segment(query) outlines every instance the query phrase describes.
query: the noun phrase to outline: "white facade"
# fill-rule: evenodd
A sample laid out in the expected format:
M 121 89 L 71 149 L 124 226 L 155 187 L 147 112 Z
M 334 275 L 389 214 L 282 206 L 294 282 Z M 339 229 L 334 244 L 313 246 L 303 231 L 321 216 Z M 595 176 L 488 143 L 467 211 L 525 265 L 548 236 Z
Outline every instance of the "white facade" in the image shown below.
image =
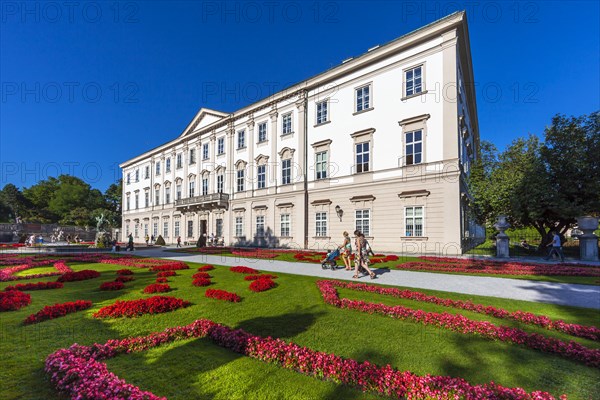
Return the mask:
M 471 239 L 480 228 L 470 220 L 467 214 L 469 199 L 464 179 L 477 152 L 479 134 L 466 17 L 464 13 L 455 13 L 276 94 L 230 114 L 202 108 L 179 138 L 122 164 L 123 174 L 123 232 L 141 241 L 146 232 L 172 243 L 181 235 L 182 241 L 196 241 L 202 233 L 220 235 L 226 245 L 281 246 L 318 249 L 329 248 L 342 242 L 342 232 L 361 228 L 377 251 L 447 254 L 461 253 L 473 244 Z

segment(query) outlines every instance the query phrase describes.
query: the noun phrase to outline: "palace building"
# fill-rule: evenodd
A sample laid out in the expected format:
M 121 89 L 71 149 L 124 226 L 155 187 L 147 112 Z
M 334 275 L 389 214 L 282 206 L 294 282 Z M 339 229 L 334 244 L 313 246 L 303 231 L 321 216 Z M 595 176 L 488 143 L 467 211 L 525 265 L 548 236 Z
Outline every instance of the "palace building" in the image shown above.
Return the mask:
M 174 243 L 179 235 L 183 242 L 196 242 L 202 234 L 215 235 L 223 245 L 327 249 L 342 243 L 342 232 L 358 229 L 364 233 L 376 252 L 400 252 L 410 254 L 460 254 L 472 247 L 484 233 L 469 215 L 471 199 L 465 180 L 478 151 L 479 135 L 474 80 L 465 12 L 457 12 L 380 46 L 374 46 L 360 56 L 345 60 L 339 65 L 232 113 L 202 108 L 178 137 L 121 164 L 123 172 L 123 234 L 142 242 L 145 235 L 162 236 L 167 243 Z

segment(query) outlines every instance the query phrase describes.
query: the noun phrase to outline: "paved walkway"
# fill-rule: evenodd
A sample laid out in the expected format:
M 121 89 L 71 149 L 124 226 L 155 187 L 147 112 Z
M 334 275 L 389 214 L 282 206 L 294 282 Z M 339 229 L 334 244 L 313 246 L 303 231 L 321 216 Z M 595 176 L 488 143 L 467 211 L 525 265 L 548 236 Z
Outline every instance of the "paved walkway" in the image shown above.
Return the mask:
M 375 269 L 379 279 L 371 280 L 366 276 L 357 280 L 352 278 L 353 273 L 340 269 L 335 271 L 323 270 L 319 264 L 290 262 L 262 259 L 200 254 L 193 254 L 169 252 L 162 248 L 148 249 L 134 253 L 140 256 L 171 259 L 181 261 L 231 266 L 244 265 L 265 271 L 347 280 L 368 283 L 391 285 L 494 297 L 527 301 L 592 308 L 600 310 L 600 287 L 591 285 L 571 284 L 515 279 L 407 271 L 383 269 L 379 270 Z

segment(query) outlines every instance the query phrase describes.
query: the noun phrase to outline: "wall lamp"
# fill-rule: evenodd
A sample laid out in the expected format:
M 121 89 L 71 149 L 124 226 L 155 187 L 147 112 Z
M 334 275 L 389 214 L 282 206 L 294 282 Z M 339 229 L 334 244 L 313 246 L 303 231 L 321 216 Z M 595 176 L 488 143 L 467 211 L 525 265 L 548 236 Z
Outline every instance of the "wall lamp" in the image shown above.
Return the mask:
M 336 213 L 340 220 L 341 221 L 342 221 L 342 217 L 344 212 L 339 205 L 336 205 L 335 208 Z

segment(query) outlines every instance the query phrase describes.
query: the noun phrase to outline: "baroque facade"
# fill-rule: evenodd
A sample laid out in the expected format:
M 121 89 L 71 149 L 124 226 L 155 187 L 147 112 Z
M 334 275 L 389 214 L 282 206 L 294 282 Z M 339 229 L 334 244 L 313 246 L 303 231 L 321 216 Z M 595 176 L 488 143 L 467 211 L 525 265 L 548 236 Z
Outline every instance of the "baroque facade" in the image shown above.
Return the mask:
M 123 172 L 123 233 L 141 242 L 146 235 L 162 236 L 167 243 L 174 243 L 179 235 L 183 242 L 195 242 L 203 234 L 215 234 L 224 245 L 329 249 L 342 242 L 342 232 L 361 229 L 375 250 L 420 254 L 460 254 L 472 246 L 483 230 L 469 216 L 470 196 L 464 181 L 478 152 L 479 136 L 474 82 L 465 12 L 458 12 L 348 60 L 342 64 L 232 113 L 228 113 L 202 108 L 178 138 L 121 164 Z

